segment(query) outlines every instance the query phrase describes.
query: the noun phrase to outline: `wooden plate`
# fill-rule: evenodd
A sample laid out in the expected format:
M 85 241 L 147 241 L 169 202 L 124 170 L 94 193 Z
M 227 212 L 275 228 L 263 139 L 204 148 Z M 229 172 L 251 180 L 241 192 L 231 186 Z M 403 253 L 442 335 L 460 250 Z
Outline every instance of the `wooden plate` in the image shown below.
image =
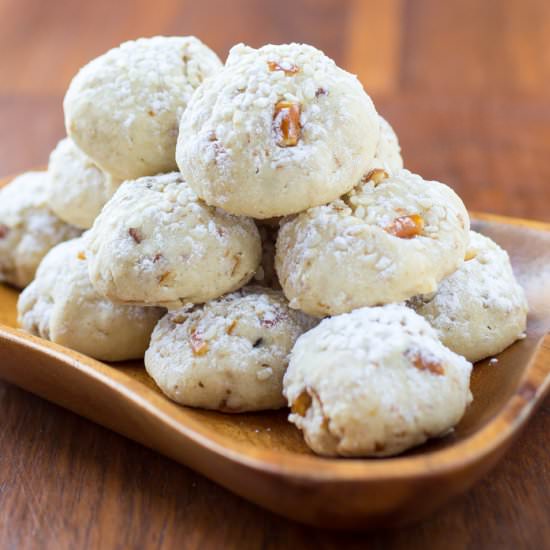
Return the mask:
M 424 517 L 453 496 L 466 490 L 495 464 L 524 426 L 550 387 L 550 339 L 544 337 L 550 329 L 550 224 L 474 214 L 476 229 L 492 238 L 509 251 L 517 276 L 527 292 L 531 309 L 526 339 L 517 343 L 500 355 L 495 365 L 484 361 L 476 366 L 472 379 L 473 403 L 453 434 L 392 459 L 327 459 L 314 456 L 305 445 L 299 432 L 286 421 L 286 411 L 273 413 L 230 415 L 184 408 L 169 401 L 156 388 L 139 362 L 110 366 L 15 329 L 17 291 L 0 284 L 0 377 L 97 422 L 187 465 L 251 501 L 292 519 L 318 526 L 338 528 L 362 528 L 403 524 Z

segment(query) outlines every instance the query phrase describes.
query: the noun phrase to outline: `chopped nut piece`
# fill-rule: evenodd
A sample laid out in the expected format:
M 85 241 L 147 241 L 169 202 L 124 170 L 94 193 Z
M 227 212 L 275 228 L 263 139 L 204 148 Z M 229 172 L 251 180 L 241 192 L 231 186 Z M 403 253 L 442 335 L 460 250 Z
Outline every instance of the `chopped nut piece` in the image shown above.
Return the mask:
M 468 261 L 476 258 L 477 254 L 477 251 L 473 249 L 468 249 L 466 252 L 464 259 L 464 261 Z
M 277 144 L 281 147 L 285 147 L 296 146 L 300 138 L 301 132 L 300 117 L 301 111 L 301 107 L 298 103 L 294 103 L 289 101 L 281 100 L 275 106 L 275 110 L 273 119 L 274 127 L 278 137 Z
M 208 345 L 195 330 L 193 330 L 190 337 L 191 343 L 191 349 L 194 355 L 198 356 L 202 356 L 206 354 L 208 350 Z
M 424 356 L 419 353 L 414 353 L 409 356 L 409 358 L 414 366 L 415 367 L 420 370 L 427 370 L 434 374 L 439 375 L 444 375 L 445 373 L 443 368 L 441 364 L 435 359 L 429 358 Z
M 291 413 L 297 414 L 303 417 L 306 415 L 307 411 L 311 405 L 312 400 L 310 395 L 304 390 L 292 404 L 291 409 Z
M 291 63 L 284 63 L 280 64 L 274 61 L 268 61 L 267 63 L 268 67 L 271 72 L 276 71 L 284 71 L 286 76 L 292 76 L 299 72 L 300 68 Z
M 413 214 L 411 215 L 401 216 L 395 219 L 389 226 L 385 228 L 385 231 L 399 238 L 410 239 L 415 237 L 421 234 L 424 228 L 424 219 L 418 214 Z
M 162 274 L 161 274 L 159 278 L 158 277 L 158 282 L 161 283 L 162 283 L 167 279 L 170 274 L 170 272 L 166 272 Z
M 182 324 L 187 320 L 188 316 L 184 314 L 177 314 L 179 315 L 175 315 L 171 318 L 171 322 L 175 324 Z
M 234 258 L 235 262 L 230 273 L 231 278 L 232 277 L 234 276 L 241 261 L 241 259 L 240 255 L 236 255 Z
M 81 251 L 79 251 L 77 255 L 77 258 L 80 260 L 86 260 L 86 257 L 85 252 Z
M 363 179 L 364 182 L 373 181 L 375 186 L 382 182 L 385 179 L 389 178 L 389 174 L 383 169 L 373 169 L 366 174 Z
M 3 224 L 0 224 L 0 238 L 5 238 L 8 234 L 9 233 L 10 229 L 7 225 Z
M 237 320 L 233 320 L 230 325 L 226 328 L 226 333 L 229 335 L 231 335 L 237 324 Z
M 128 232 L 129 234 L 137 244 L 141 243 L 143 239 L 139 229 L 135 228 L 129 228 Z

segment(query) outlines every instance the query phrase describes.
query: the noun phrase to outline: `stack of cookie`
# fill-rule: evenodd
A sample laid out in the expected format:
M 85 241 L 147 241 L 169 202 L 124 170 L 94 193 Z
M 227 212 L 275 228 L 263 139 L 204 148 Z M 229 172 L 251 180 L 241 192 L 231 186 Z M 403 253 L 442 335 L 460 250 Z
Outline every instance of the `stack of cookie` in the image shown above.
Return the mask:
M 487 238 L 470 231 L 469 216 L 460 198 L 447 186 L 404 170 L 398 140 L 391 127 L 378 113 L 359 81 L 314 47 L 300 44 L 268 45 L 257 50 L 240 44 L 232 48 L 224 66 L 213 52 L 195 38 L 157 37 L 123 44 L 86 65 L 73 80 L 64 101 L 67 136 L 51 155 L 44 208 L 65 228 L 48 240 L 50 247 L 88 228 L 82 237 L 56 246 L 47 254 L 19 301 L 19 319 L 26 330 L 101 359 L 114 361 L 144 356 L 146 369 L 166 396 L 182 404 L 234 413 L 290 406 L 289 420 L 303 431 L 307 444 L 318 454 L 351 456 L 388 456 L 447 433 L 459 421 L 471 399 L 469 385 L 472 362 L 500 352 L 525 333 L 527 305 L 506 253 Z M 19 225 L 0 209 L 0 272 L 15 285 L 28 283 L 5 275 L 17 268 L 21 235 L 6 246 L 11 234 L 36 224 Z M 13 184 L 0 193 L 12 193 Z

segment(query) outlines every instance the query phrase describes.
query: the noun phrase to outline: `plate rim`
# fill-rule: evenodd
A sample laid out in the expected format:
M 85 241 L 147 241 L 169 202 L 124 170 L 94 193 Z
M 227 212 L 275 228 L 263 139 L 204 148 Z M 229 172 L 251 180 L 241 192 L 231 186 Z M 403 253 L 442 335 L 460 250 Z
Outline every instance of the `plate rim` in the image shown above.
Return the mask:
M 476 462 L 497 449 L 515 435 L 528 420 L 550 390 L 550 334 L 540 338 L 514 392 L 495 416 L 490 419 L 484 426 L 467 437 L 444 448 L 411 456 L 388 457 L 384 459 L 332 457 L 255 448 L 253 455 L 246 451 L 247 446 L 240 442 L 224 445 L 225 438 L 216 434 L 206 435 L 199 420 L 188 418 L 184 424 L 169 413 L 171 408 L 179 409 L 181 405 L 172 402 L 166 397 L 113 367 L 67 348 L 0 323 L 0 340 L 9 340 L 12 344 L 29 348 L 54 360 L 60 361 L 107 386 L 142 411 L 146 411 L 176 431 L 180 436 L 209 451 L 248 468 L 286 478 L 290 477 L 314 483 L 362 482 L 407 479 L 439 476 Z

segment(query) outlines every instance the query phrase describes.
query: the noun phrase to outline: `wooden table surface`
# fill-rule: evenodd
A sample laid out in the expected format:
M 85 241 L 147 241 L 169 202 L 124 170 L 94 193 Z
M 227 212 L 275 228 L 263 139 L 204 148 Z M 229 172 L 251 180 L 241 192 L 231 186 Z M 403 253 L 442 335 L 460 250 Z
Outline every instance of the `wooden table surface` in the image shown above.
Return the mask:
M 45 164 L 49 152 L 63 134 L 62 97 L 69 80 L 81 64 L 126 39 L 156 34 L 196 34 L 224 58 L 230 45 L 240 41 L 256 46 L 269 42 L 306 41 L 321 48 L 342 66 L 358 74 L 382 114 L 390 120 L 400 137 L 406 164 L 412 170 L 453 185 L 471 209 L 550 221 L 550 2 L 543 0 L 277 0 L 199 0 L 130 0 L 82 2 L 66 0 L 0 0 L 0 176 Z M 439 548 L 550 548 L 550 400 L 545 402 L 526 432 L 498 467 L 470 492 L 451 503 L 427 521 L 404 529 L 364 534 L 329 533 L 300 526 L 255 507 L 191 471 L 117 435 L 9 385 L 0 382 L 0 548 L 296 548 L 300 547 Z

